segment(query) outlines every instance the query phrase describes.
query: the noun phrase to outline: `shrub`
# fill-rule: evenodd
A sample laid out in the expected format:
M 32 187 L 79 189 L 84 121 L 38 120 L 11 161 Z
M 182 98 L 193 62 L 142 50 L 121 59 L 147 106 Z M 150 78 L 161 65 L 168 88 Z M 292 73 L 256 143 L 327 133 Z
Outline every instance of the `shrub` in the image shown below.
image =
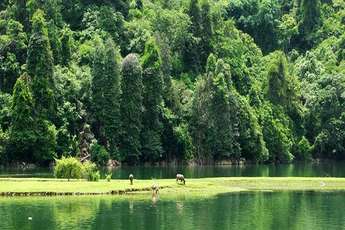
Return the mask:
M 110 182 L 112 177 L 112 173 L 108 174 L 106 174 L 106 179 L 109 183 Z
M 296 155 L 299 160 L 302 160 L 307 161 L 312 159 L 311 152 L 312 154 L 312 147 L 309 142 L 305 137 L 302 137 L 300 141 L 298 142 L 296 151 Z
M 73 157 L 67 157 L 69 158 L 62 157 L 61 159 L 57 159 L 55 160 L 56 164 L 54 168 L 54 173 L 55 177 L 60 178 L 67 178 L 68 180 L 73 178 L 74 179 L 79 179 L 82 177 L 83 173 L 83 164 L 77 159 Z
M 83 177 L 89 181 L 98 181 L 100 178 L 100 174 L 95 163 L 93 163 L 88 161 L 83 164 Z
M 91 159 L 92 161 L 97 163 L 98 165 L 105 166 L 110 158 L 110 156 L 108 152 L 105 147 L 96 143 L 91 146 Z

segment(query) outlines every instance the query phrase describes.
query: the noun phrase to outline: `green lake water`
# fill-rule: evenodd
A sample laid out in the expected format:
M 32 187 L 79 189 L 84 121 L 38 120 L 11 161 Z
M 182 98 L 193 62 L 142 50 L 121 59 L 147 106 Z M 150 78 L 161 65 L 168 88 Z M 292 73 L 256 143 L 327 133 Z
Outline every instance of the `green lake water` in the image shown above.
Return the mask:
M 144 167 L 140 166 L 134 167 L 122 167 L 111 170 L 113 179 L 127 179 L 129 174 L 133 174 L 137 179 L 166 178 L 174 178 L 177 173 L 182 173 L 189 178 L 212 177 L 221 177 L 238 176 L 251 177 L 255 176 L 262 177 L 285 177 L 289 176 L 306 177 L 345 177 L 345 162 L 328 162 L 330 163 L 314 164 L 308 163 L 272 165 L 273 164 L 265 165 L 254 165 L 232 166 L 195 166 L 189 167 L 185 166 L 173 167 Z M 0 168 L 0 177 L 53 177 L 53 173 L 51 169 L 45 168 L 40 168 L 28 170 Z M 104 168 L 102 171 L 103 177 L 106 173 L 110 173 Z
M 152 230 L 156 229 L 177 230 L 199 229 L 212 230 L 235 229 L 257 229 L 288 230 L 299 229 L 304 230 L 345 229 L 345 193 L 339 192 L 335 193 L 321 192 L 255 192 L 251 193 L 240 193 L 226 194 L 204 199 L 193 199 L 182 197 L 172 200 L 161 199 L 153 203 L 149 195 L 141 200 L 133 199 L 120 199 L 116 197 L 66 197 L 44 198 L 0 198 L 0 230 L 15 229 L 22 230 L 87 229 L 95 229 Z

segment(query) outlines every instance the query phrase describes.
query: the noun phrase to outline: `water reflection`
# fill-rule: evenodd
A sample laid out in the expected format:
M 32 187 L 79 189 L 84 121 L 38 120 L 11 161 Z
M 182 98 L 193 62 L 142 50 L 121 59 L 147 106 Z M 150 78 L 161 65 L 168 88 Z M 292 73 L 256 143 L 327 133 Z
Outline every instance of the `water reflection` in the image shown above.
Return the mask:
M 143 200 L 119 199 L 115 197 L 98 197 L 90 198 L 86 197 L 76 198 L 71 197 L 61 198 L 0 198 L 0 229 L 33 229 L 37 230 L 46 229 L 131 229 L 139 230 L 154 229 L 205 229 L 209 230 L 230 229 L 314 229 L 344 229 L 345 223 L 345 210 L 343 206 L 345 199 L 345 193 L 290 192 L 268 193 L 255 192 L 257 193 L 246 193 L 226 194 L 214 198 L 197 200 L 193 199 L 171 200 L 160 199 L 153 206 L 149 196 Z M 28 216 L 32 216 L 32 221 L 28 221 Z
M 345 162 L 330 162 L 328 163 L 317 164 L 307 163 L 302 163 L 279 165 L 255 165 L 233 166 L 198 166 L 190 167 L 186 166 L 172 167 L 123 167 L 112 170 L 112 177 L 115 179 L 128 179 L 128 174 L 134 174 L 135 179 L 168 178 L 175 178 L 177 172 L 181 172 L 188 178 L 212 177 L 235 176 L 239 176 L 250 177 L 254 176 L 263 177 L 284 177 L 288 176 L 321 177 L 345 177 Z M 39 168 L 40 169 L 29 170 L 7 169 L 0 169 L 0 177 L 53 177 L 52 170 Z M 108 171 L 104 168 L 102 171 L 103 177 Z

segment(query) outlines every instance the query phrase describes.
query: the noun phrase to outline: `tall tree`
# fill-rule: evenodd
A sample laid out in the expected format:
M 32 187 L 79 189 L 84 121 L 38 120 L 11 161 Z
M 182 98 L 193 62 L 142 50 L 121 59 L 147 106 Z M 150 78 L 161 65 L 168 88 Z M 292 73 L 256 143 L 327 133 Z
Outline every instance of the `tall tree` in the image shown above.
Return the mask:
M 213 33 L 213 29 L 211 16 L 210 11 L 210 5 L 208 1 L 209 0 L 203 0 L 201 3 L 201 31 L 202 29 L 200 45 L 201 51 L 201 64 L 206 66 L 206 62 L 208 57 L 212 51 L 211 41 Z
M 30 80 L 27 74 L 25 74 L 18 78 L 14 87 L 13 93 L 12 114 L 12 123 L 10 131 L 10 142 L 9 149 L 13 155 L 8 156 L 9 159 L 14 160 L 31 161 L 33 158 L 32 154 L 34 150 L 37 137 L 35 130 L 34 106 L 34 102 L 29 86 Z
M 274 59 L 269 68 L 268 73 L 268 89 L 267 94 L 268 98 L 274 105 L 278 105 L 282 107 L 284 111 L 294 122 L 295 130 L 301 135 L 303 135 L 303 128 L 302 111 L 303 109 L 299 94 L 299 86 L 297 81 L 295 77 L 289 73 L 289 65 L 285 56 L 281 51 L 273 53 Z
M 48 21 L 52 21 L 55 25 L 61 26 L 63 22 L 62 20 L 61 9 L 62 2 L 59 0 L 27 0 L 26 3 L 26 8 L 29 12 L 29 16 L 32 18 L 36 11 L 40 9 L 46 13 L 46 17 Z
M 238 134 L 238 125 L 236 107 L 237 102 L 231 91 L 230 68 L 221 60 L 217 60 L 213 55 L 209 55 L 207 67 L 207 74 L 203 79 L 199 80 L 195 94 L 192 109 L 191 130 L 197 152 L 197 158 L 213 158 L 218 159 L 234 157 L 239 157 L 239 146 L 236 141 L 236 137 Z
M 120 149 L 121 159 L 131 164 L 135 163 L 138 161 L 141 154 L 140 150 L 141 150 L 140 136 L 142 128 L 143 97 L 143 93 L 142 70 L 138 59 L 135 54 L 130 54 L 125 57 L 122 63 L 122 81 L 121 88 L 122 92 L 120 109 L 121 113 L 121 126 Z
M 287 111 L 291 111 L 296 108 L 296 103 L 299 99 L 298 98 L 298 87 L 296 81 L 294 77 L 290 75 L 289 70 L 289 65 L 285 56 L 283 52 L 277 52 L 273 54 L 275 56 L 274 60 L 271 64 L 268 71 L 268 88 L 267 95 L 269 100 L 274 104 L 280 105 L 284 107 Z
M 202 34 L 201 19 L 201 14 L 200 7 L 198 3 L 198 0 L 191 0 L 189 5 L 188 12 L 187 12 L 189 16 L 191 21 L 190 30 L 193 36 L 189 39 L 186 42 L 183 57 L 186 70 L 191 70 L 197 72 L 201 71 L 200 52 L 199 46 L 200 42 L 200 38 Z
M 202 32 L 201 19 L 201 12 L 198 0 L 191 0 L 189 5 L 188 14 L 190 18 L 191 22 L 191 30 L 193 34 L 197 37 L 200 37 Z
M 320 0 L 302 0 L 301 7 L 299 11 L 301 15 L 300 14 L 299 30 L 300 34 L 303 38 L 304 43 L 302 43 L 308 47 L 302 47 L 300 48 L 305 49 L 310 48 L 313 43 L 311 35 L 319 27 L 321 19 L 321 4 Z
M 25 74 L 18 79 L 14 88 L 12 110 L 12 125 L 10 131 L 9 149 L 8 153 L 14 154 L 7 157 L 11 160 L 30 162 L 46 163 L 52 160 L 55 155 L 56 139 L 56 133 L 55 126 L 46 120 L 42 119 L 39 117 L 35 116 L 34 110 L 35 106 L 30 87 L 30 78 Z
M 68 27 L 64 27 L 60 38 L 61 46 L 61 64 L 64 66 L 68 66 L 69 63 L 71 59 L 72 53 L 71 48 L 72 44 L 71 33 L 70 29 Z
M 102 40 L 98 39 L 97 42 L 93 64 L 91 88 L 94 116 L 96 121 L 96 133 L 101 144 L 108 148 L 115 156 L 117 152 L 117 147 L 119 140 L 120 118 L 120 70 L 118 62 L 118 53 L 112 39 L 108 39 L 104 45 Z
M 37 115 L 43 118 L 53 118 L 55 112 L 54 89 L 55 87 L 53 73 L 53 62 L 52 53 L 48 36 L 47 25 L 45 20 L 43 11 L 37 10 L 32 18 L 32 32 L 29 43 L 28 47 L 27 68 L 29 76 L 33 79 L 32 84 L 33 97 L 35 102 L 36 111 Z
M 158 160 L 162 152 L 162 143 L 161 139 L 162 131 L 162 122 L 161 122 L 163 102 L 163 81 L 161 67 L 161 58 L 159 54 L 158 48 L 153 38 L 152 38 L 146 42 L 144 56 L 142 57 L 143 77 L 144 93 L 143 102 L 144 108 L 143 119 L 142 142 L 142 152 L 144 160 Z
M 26 7 L 26 0 L 11 0 L 7 10 L 12 16 L 12 17 L 18 21 L 24 26 L 24 30 L 27 31 L 29 30 L 30 26 L 29 13 Z

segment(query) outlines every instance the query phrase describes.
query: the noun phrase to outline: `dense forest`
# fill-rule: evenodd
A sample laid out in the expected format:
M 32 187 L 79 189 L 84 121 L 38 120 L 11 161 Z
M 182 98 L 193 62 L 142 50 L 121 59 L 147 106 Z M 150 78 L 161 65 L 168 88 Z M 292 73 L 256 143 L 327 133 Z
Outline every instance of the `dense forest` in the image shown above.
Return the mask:
M 328 159 L 345 159 L 345 0 L 55 0 L 1 0 L 0 5 L 0 164 L 10 164 L 16 162 L 27 162 L 45 165 L 62 156 L 80 156 L 81 134 L 88 133 L 91 159 L 99 164 L 105 164 L 110 158 L 130 164 L 178 161 L 199 163 L 225 160 L 281 163 L 295 160 Z

